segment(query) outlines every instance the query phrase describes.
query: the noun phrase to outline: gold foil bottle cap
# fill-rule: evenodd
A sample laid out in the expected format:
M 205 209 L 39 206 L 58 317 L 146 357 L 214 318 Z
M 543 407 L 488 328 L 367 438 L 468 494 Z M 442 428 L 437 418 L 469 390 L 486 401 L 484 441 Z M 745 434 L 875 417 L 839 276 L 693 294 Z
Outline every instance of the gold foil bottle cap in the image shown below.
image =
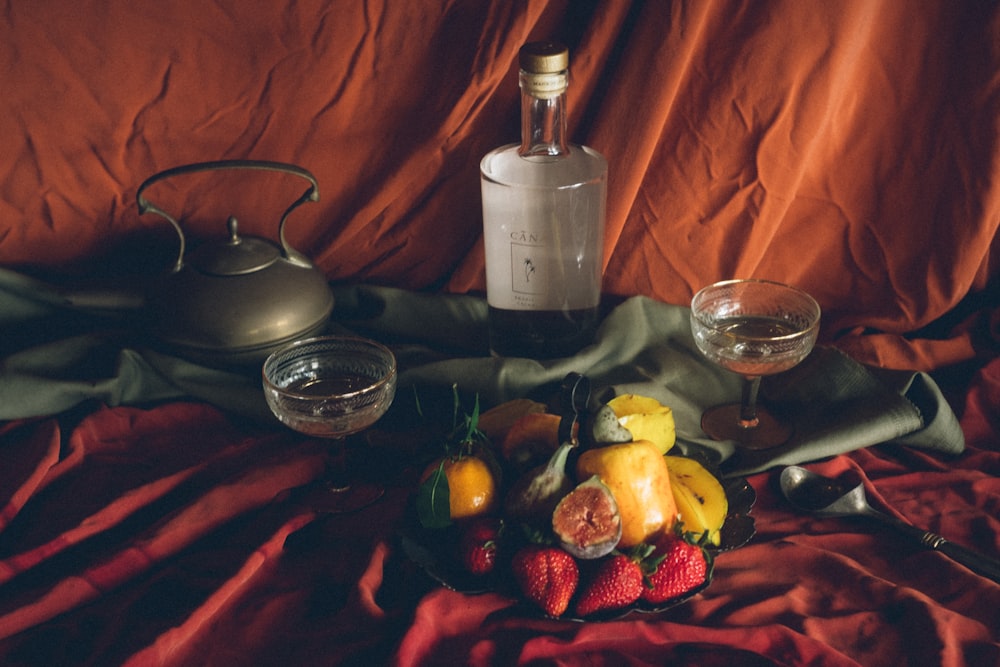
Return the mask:
M 522 70 L 536 74 L 554 74 L 568 69 L 569 56 L 567 47 L 557 42 L 532 42 L 523 45 L 519 52 L 519 65 Z
M 531 42 L 522 46 L 519 52 L 519 65 L 521 70 L 520 85 L 525 92 L 534 97 L 542 99 L 551 99 L 564 93 L 568 84 L 568 48 L 558 42 Z

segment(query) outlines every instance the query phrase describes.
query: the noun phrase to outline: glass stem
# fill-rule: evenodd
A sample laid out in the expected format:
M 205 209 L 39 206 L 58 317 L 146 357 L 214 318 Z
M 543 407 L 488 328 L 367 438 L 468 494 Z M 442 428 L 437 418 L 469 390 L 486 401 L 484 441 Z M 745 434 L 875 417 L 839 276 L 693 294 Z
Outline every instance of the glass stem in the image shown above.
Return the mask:
M 757 398 L 761 380 L 761 376 L 744 377 L 739 420 L 739 427 L 747 429 L 757 428 L 759 422 L 757 415 Z
M 347 451 L 345 438 L 331 438 L 331 457 L 327 460 L 325 479 L 329 491 L 334 492 L 347 492 L 350 488 L 350 483 L 348 477 L 348 472 Z

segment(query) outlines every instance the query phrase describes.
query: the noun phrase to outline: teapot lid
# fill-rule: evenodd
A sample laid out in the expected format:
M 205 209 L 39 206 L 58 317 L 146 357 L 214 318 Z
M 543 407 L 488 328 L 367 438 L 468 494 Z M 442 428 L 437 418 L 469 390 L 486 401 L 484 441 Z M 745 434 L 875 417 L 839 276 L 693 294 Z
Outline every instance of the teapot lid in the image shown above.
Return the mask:
M 226 242 L 207 243 L 190 253 L 185 261 L 202 273 L 220 276 L 240 275 L 266 268 L 279 259 L 280 251 L 277 246 L 263 239 L 252 237 L 241 237 L 238 233 L 238 223 L 236 217 L 230 216 L 227 222 L 229 238 Z

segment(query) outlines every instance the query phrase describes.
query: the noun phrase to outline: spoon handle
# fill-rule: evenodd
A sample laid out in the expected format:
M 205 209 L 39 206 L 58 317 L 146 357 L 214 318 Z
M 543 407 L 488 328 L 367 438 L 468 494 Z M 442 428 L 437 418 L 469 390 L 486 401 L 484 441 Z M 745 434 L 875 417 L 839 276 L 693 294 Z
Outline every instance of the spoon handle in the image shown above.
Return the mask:
M 925 531 L 906 522 L 901 521 L 877 511 L 873 511 L 871 515 L 890 524 L 903 533 L 911 536 L 928 548 L 938 551 L 980 575 L 991 579 L 995 582 L 1000 583 L 1000 561 L 952 542 L 941 536 L 929 531 Z
M 935 543 L 928 546 L 941 552 L 975 572 L 991 579 L 995 582 L 1000 583 L 1000 562 L 987 556 L 930 533 L 926 533 L 927 536 L 933 536 Z

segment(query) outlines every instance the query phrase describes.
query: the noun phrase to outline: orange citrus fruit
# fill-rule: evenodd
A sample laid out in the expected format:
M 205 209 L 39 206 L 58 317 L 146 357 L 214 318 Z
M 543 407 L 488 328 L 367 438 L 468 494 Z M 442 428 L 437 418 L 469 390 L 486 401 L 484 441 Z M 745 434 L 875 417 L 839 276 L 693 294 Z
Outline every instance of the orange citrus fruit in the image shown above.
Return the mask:
M 444 460 L 442 469 L 448 483 L 450 516 L 454 521 L 489 514 L 496 510 L 498 503 L 498 485 L 496 477 L 487 462 L 477 456 L 469 455 L 456 458 L 449 457 Z M 427 468 L 421 478 L 422 483 L 442 465 L 440 459 Z

